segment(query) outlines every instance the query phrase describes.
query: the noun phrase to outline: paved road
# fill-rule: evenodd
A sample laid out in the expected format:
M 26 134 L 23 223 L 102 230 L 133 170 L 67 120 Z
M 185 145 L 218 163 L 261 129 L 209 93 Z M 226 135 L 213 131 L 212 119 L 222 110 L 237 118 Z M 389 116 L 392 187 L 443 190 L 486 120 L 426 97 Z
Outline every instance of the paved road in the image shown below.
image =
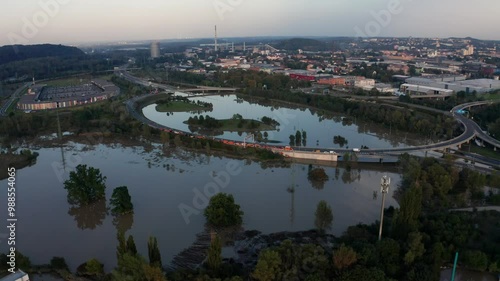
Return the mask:
M 11 106 L 14 101 L 20 97 L 22 92 L 29 86 L 31 85 L 31 83 L 27 83 L 22 86 L 22 87 L 18 89 L 14 92 L 6 103 L 0 109 L 0 116 L 6 116 L 8 108 Z
M 148 87 L 150 86 L 156 88 L 162 89 L 168 92 L 174 92 L 178 91 L 187 92 L 220 91 L 231 92 L 235 92 L 238 88 L 215 87 L 201 86 L 194 88 L 183 89 L 179 89 L 173 86 L 162 84 L 151 82 L 134 76 L 129 73 L 122 68 L 115 71 L 119 76 L 131 82 Z
M 462 120 L 467 123 L 467 126 L 469 126 L 475 131 L 475 135 L 480 139 L 484 141 L 497 148 L 500 148 L 500 141 L 493 138 L 483 131 L 479 125 L 475 122 L 460 114 L 456 113 L 456 111 L 476 106 L 487 105 L 495 104 L 496 103 L 500 103 L 500 100 L 494 101 L 484 101 L 474 102 L 463 104 L 457 106 L 452 109 L 452 113 L 455 118 Z

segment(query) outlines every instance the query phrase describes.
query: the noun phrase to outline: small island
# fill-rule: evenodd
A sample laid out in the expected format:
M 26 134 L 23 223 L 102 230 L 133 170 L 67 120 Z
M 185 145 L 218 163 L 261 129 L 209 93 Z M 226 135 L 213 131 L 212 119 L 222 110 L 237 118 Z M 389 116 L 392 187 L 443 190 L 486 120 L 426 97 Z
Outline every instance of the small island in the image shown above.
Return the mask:
M 192 131 L 205 130 L 230 131 L 235 132 L 265 131 L 269 131 L 276 130 L 279 125 L 278 122 L 268 117 L 263 117 L 261 121 L 250 119 L 244 119 L 240 114 L 236 114 L 230 119 L 216 119 L 207 115 L 203 117 L 203 115 L 191 117 L 186 121 L 184 121 L 184 124 L 188 124 Z
M 174 97 L 168 99 L 160 100 L 156 102 L 156 111 L 161 112 L 189 112 L 210 111 L 213 109 L 213 104 L 204 102 L 190 100 L 184 97 Z

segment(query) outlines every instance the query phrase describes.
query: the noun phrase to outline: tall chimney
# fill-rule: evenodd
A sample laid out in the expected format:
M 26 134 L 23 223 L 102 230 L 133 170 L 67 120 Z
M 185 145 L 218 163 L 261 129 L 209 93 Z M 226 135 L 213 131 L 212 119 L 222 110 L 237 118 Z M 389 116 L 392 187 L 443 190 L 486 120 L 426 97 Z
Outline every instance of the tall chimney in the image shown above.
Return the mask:
M 215 48 L 215 52 L 219 51 L 218 50 L 217 35 L 217 27 L 215 24 L 215 45 L 214 43 Z

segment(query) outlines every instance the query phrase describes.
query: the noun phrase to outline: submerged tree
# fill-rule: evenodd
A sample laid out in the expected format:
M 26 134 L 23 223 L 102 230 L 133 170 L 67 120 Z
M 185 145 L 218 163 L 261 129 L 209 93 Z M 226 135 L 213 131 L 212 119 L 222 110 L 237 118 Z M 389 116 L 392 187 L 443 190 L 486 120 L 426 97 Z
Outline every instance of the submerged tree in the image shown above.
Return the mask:
M 128 188 L 125 186 L 114 188 L 112 196 L 110 200 L 110 204 L 113 206 L 111 210 L 113 214 L 118 215 L 120 215 L 128 213 L 133 212 L 133 205 L 131 201 L 131 196 L 129 195 Z
M 69 203 L 73 205 L 78 205 L 80 206 L 89 204 L 105 198 L 105 191 L 106 187 L 105 185 L 106 177 L 102 176 L 100 170 L 92 167 L 88 167 L 85 165 L 78 165 L 75 171 L 70 172 L 70 178 L 64 182 L 64 187 L 68 192 L 67 198 Z
M 331 208 L 326 201 L 323 200 L 318 203 L 317 208 L 315 214 L 315 225 L 318 230 L 323 233 L 327 230 L 331 229 L 333 220 L 333 214 Z
M 161 255 L 159 250 L 157 241 L 156 237 L 149 237 L 148 244 L 148 253 L 150 264 L 151 266 L 156 267 L 162 268 L 162 264 Z
M 223 227 L 240 225 L 242 222 L 243 211 L 240 210 L 240 206 L 234 202 L 234 198 L 231 194 L 219 193 L 211 198 L 209 204 L 204 212 L 206 218 L 209 224 L 216 227 Z

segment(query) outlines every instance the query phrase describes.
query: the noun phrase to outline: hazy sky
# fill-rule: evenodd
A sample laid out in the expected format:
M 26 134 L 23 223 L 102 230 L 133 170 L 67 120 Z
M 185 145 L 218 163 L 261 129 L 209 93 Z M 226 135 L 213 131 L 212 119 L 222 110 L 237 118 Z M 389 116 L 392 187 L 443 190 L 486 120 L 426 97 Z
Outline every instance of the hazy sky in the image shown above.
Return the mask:
M 363 36 L 363 33 L 369 36 L 458 37 L 465 37 L 469 36 L 482 39 L 500 39 L 500 33 L 498 33 L 500 4 L 500 0 L 293 0 L 37 0 L 1 0 L 0 33 L 0 45 L 7 45 L 13 43 L 34 44 L 43 43 L 74 43 L 83 42 L 149 40 L 157 39 L 213 37 L 213 26 L 218 25 L 219 37 L 280 35 L 291 36 Z M 376 14 L 383 15 L 377 19 Z

